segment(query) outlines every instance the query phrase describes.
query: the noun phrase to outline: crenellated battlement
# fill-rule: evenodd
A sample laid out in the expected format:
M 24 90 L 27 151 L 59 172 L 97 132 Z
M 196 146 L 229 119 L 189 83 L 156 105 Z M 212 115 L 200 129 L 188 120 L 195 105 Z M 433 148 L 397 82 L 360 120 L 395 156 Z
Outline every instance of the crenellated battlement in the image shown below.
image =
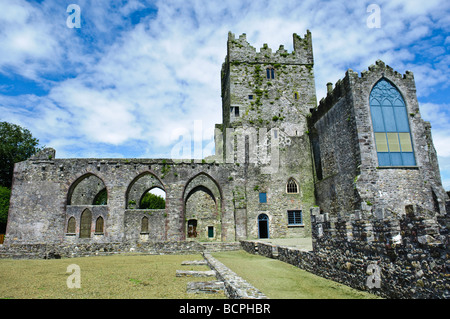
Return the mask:
M 404 246 L 421 244 L 422 245 L 440 246 L 445 247 L 448 243 L 449 238 L 445 230 L 445 225 L 440 224 L 435 213 L 427 210 L 417 205 L 407 205 L 404 213 L 386 212 L 384 208 L 373 210 L 356 210 L 351 215 L 332 217 L 326 213 L 322 213 L 318 207 L 311 208 L 311 218 L 313 238 L 315 243 L 318 244 L 332 240 L 347 242 L 357 242 L 385 247 L 396 245 Z
M 303 38 L 296 34 L 293 34 L 293 45 L 294 49 L 292 52 L 288 52 L 284 47 L 284 45 L 280 45 L 278 49 L 274 52 L 266 43 L 258 50 L 247 42 L 247 38 L 245 33 L 236 38 L 233 33 L 229 32 L 228 36 L 227 53 L 226 61 L 233 63 L 258 63 L 301 64 L 313 65 L 312 38 L 309 29 Z
M 316 109 L 311 110 L 314 118 L 319 118 L 324 114 L 344 96 L 349 91 L 349 87 L 352 82 L 358 82 L 369 80 L 372 76 L 379 77 L 381 75 L 392 80 L 395 79 L 401 81 L 408 81 L 408 85 L 414 85 L 414 76 L 412 71 L 405 71 L 405 74 L 401 74 L 388 65 L 387 65 L 381 60 L 377 60 L 374 64 L 370 65 L 367 70 L 362 71 L 360 75 L 351 69 L 347 70 L 343 79 L 339 79 L 334 85 L 330 82 L 327 83 L 327 95 L 321 99 Z

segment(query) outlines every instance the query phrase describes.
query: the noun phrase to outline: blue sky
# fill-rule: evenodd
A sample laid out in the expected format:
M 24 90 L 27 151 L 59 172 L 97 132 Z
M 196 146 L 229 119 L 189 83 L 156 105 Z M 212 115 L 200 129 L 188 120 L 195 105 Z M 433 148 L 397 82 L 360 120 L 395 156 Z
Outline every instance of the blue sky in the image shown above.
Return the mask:
M 449 95 L 450 73 L 450 2 L 445 0 L 341 1 L 214 1 L 172 1 L 44 0 L 40 1 L 0 0 L 0 121 L 7 121 L 27 127 L 42 145 L 56 148 L 58 158 L 87 157 L 166 157 L 171 157 L 173 148 L 184 135 L 193 137 L 194 126 L 201 122 L 203 135 L 201 139 L 205 148 L 202 156 L 210 155 L 214 125 L 221 122 L 220 69 L 226 54 L 227 35 L 230 30 L 237 36 L 246 32 L 248 41 L 258 49 L 266 42 L 275 51 L 281 43 L 291 52 L 293 32 L 302 35 L 311 29 L 313 40 L 317 96 L 319 101 L 325 94 L 327 82 L 335 82 L 344 76 L 348 68 L 361 73 L 379 58 L 402 74 L 408 69 L 414 73 L 422 118 L 431 122 L 433 137 L 438 154 L 444 187 L 450 191 L 450 106 Z M 66 11 L 69 4 L 77 4 L 81 9 L 81 28 L 68 28 L 65 21 L 69 15 Z M 372 2 L 380 7 L 381 28 L 369 28 L 366 22 L 371 13 L 366 10 Z

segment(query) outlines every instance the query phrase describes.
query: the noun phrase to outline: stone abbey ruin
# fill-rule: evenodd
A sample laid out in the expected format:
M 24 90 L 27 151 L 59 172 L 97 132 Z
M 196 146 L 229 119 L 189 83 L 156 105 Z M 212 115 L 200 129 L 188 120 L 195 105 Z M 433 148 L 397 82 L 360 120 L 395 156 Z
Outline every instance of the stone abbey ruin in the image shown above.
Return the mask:
M 222 123 L 215 126 L 215 155 L 204 159 L 109 159 L 105 158 L 61 159 L 55 157 L 55 150 L 48 148 L 15 166 L 6 238 L 0 252 L 44 257 L 61 256 L 65 257 L 132 250 L 151 253 L 201 251 L 209 247 L 220 249 L 242 249 L 288 262 L 322 276 L 390 298 L 448 298 L 450 294 L 448 250 L 448 196 L 442 186 L 436 153 L 433 144 L 430 124 L 421 118 L 413 73 L 408 71 L 402 75 L 380 61 L 359 74 L 350 69 L 335 85 L 329 83 L 327 96 L 317 104 L 311 34 L 309 30 L 303 37 L 293 34 L 293 53 L 281 47 L 274 53 L 266 44 L 258 51 L 247 42 L 245 33 L 237 38 L 229 32 L 226 57 L 221 71 Z M 312 238 L 313 251 L 306 251 L 260 242 L 259 238 L 301 238 Z M 166 193 L 165 209 L 141 209 L 142 197 L 156 187 Z

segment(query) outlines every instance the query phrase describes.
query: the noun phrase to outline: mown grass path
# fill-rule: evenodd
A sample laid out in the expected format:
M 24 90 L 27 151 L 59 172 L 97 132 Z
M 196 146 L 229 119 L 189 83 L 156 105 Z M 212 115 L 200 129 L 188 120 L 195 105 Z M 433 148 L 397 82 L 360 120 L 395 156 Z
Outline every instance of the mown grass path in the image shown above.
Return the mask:
M 243 251 L 233 251 L 231 252 L 225 252 L 213 253 L 212 256 L 221 262 L 241 277 L 258 289 L 268 297 L 274 299 L 373 299 L 378 297 L 372 294 L 360 291 L 324 278 L 315 275 L 291 265 L 278 260 L 250 254 Z

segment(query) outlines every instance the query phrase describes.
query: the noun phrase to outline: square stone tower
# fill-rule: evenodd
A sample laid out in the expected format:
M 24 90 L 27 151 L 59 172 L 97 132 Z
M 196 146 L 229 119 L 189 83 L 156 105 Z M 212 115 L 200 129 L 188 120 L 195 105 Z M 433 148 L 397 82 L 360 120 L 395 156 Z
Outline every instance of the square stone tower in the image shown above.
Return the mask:
M 222 152 L 224 162 L 245 166 L 246 175 L 239 184 L 242 189 L 235 194 L 246 194 L 245 199 L 236 195 L 235 202 L 241 211 L 236 211 L 236 216 L 247 216 L 247 235 L 252 238 L 297 236 L 309 234 L 309 208 L 314 205 L 314 197 L 311 153 L 307 125 L 307 118 L 311 108 L 316 107 L 315 79 L 313 69 L 314 64 L 311 33 L 308 31 L 303 38 L 294 33 L 293 38 L 293 52 L 288 52 L 282 44 L 275 53 L 265 43 L 259 52 L 247 42 L 245 33 L 236 38 L 233 33 L 229 33 L 227 44 L 227 55 L 221 71 L 221 88 L 223 121 L 221 125 L 215 125 L 223 139 L 223 145 L 217 142 L 216 151 Z M 266 234 L 260 234 L 259 218 L 267 218 L 269 226 Z

